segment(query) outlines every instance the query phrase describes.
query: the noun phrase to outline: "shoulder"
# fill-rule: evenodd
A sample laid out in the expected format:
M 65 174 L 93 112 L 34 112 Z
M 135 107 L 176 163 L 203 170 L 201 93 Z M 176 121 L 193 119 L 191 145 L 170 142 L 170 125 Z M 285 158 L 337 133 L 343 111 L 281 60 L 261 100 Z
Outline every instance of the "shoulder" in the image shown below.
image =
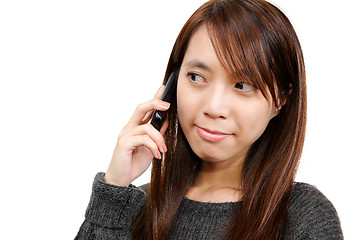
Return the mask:
M 149 185 L 149 183 L 142 185 L 138 187 L 140 189 L 146 193 L 148 193 Z
M 290 239 L 298 239 L 304 237 L 308 239 L 343 239 L 339 218 L 335 208 L 329 199 L 313 185 L 302 183 L 294 183 L 291 192 L 289 207 L 289 221 L 290 233 L 294 236 Z
M 326 203 L 331 204 L 330 202 L 322 192 L 317 189 L 314 185 L 306 184 L 308 183 L 295 182 L 291 190 L 291 194 L 290 201 L 293 204 L 301 204 L 301 205 L 305 204 L 310 205 L 322 203 Z

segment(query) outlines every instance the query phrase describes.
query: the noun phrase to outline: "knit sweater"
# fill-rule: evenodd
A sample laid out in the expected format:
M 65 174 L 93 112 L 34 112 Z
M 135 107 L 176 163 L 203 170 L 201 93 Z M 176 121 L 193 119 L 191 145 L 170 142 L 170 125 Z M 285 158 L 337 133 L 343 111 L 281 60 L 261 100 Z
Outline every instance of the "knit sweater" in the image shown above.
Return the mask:
M 109 184 L 104 181 L 104 173 L 98 173 L 94 180 L 92 194 L 85 216 L 85 220 L 80 228 L 75 240 L 90 240 L 100 239 L 104 240 L 117 239 L 121 239 L 126 240 L 131 239 L 130 229 L 141 209 L 146 202 L 147 194 L 147 189 L 143 187 L 136 187 L 132 185 L 128 187 L 121 187 Z M 289 206 L 289 228 L 284 239 L 319 239 L 323 240 L 332 239 L 343 239 L 340 223 L 336 210 L 330 201 L 318 190 L 314 186 L 303 183 L 295 183 L 292 188 Z M 191 239 L 202 240 L 218 239 L 219 235 L 223 232 L 233 213 L 236 203 L 229 202 L 225 203 L 210 203 L 194 201 L 184 197 L 179 209 L 179 213 L 176 220 L 170 239 L 184 239 L 189 240 Z

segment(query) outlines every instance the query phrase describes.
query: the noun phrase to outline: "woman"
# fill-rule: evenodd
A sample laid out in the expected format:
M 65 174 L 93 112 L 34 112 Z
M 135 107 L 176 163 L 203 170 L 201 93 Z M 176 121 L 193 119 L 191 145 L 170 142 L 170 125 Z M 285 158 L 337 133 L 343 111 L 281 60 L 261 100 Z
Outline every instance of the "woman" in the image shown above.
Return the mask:
M 132 117 L 119 135 L 113 156 L 106 174 L 100 173 L 95 177 L 92 196 L 86 214 L 86 218 L 75 239 L 343 239 L 340 224 L 335 208 L 314 186 L 294 182 L 295 173 L 304 143 L 306 116 L 306 95 L 305 72 L 301 48 L 295 32 L 286 16 L 270 3 L 260 0 L 212 0 L 200 7 L 185 24 L 176 41 L 169 60 L 164 83 L 172 72 L 178 72 L 176 99 L 170 104 L 159 100 L 164 87 L 159 89 L 153 100 L 139 105 Z M 168 119 L 158 132 L 149 122 L 154 110 L 168 111 Z M 151 184 L 138 188 L 130 184 L 147 169 L 152 161 Z

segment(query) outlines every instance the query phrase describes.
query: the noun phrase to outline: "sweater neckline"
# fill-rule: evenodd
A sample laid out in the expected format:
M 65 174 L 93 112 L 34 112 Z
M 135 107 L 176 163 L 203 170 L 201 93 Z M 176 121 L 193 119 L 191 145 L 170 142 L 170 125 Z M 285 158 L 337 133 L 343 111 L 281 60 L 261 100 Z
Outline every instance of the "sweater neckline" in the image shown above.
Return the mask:
M 195 205 L 201 205 L 206 206 L 204 205 L 213 206 L 227 206 L 225 205 L 233 206 L 241 202 L 242 201 L 232 202 L 207 202 L 199 201 L 188 198 L 184 196 L 183 199 L 183 201 L 194 204 Z
M 203 202 L 190 199 L 186 197 L 183 197 L 180 208 L 187 213 L 191 214 L 195 212 L 200 215 L 204 215 L 213 214 L 217 213 L 221 215 L 232 215 L 233 212 L 239 202 L 222 202 L 218 203 L 214 202 Z

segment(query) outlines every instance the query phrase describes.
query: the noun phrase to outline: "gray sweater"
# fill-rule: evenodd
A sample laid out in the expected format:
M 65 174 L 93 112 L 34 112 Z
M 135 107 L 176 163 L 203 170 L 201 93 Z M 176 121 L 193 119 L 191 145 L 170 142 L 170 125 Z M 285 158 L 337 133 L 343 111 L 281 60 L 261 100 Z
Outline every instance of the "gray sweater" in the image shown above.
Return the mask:
M 85 220 L 81 227 L 75 240 L 91 240 L 100 239 L 104 240 L 117 239 L 131 239 L 130 229 L 131 225 L 136 219 L 142 206 L 145 204 L 147 195 L 146 188 L 142 187 L 138 188 L 134 186 L 126 187 L 120 187 L 108 184 L 104 180 L 104 173 L 98 173 L 95 178 L 91 198 L 85 216 Z M 289 208 L 289 230 L 284 239 L 319 239 L 323 240 L 330 239 L 343 239 L 340 223 L 336 210 L 330 201 L 318 190 L 314 186 L 302 183 L 295 183 L 292 190 Z M 231 217 L 236 203 L 211 203 L 199 202 L 184 198 L 180 206 L 179 213 L 170 239 L 184 239 L 188 240 L 193 239 L 197 240 L 202 239 L 207 240 L 216 239 L 225 228 L 227 223 Z

